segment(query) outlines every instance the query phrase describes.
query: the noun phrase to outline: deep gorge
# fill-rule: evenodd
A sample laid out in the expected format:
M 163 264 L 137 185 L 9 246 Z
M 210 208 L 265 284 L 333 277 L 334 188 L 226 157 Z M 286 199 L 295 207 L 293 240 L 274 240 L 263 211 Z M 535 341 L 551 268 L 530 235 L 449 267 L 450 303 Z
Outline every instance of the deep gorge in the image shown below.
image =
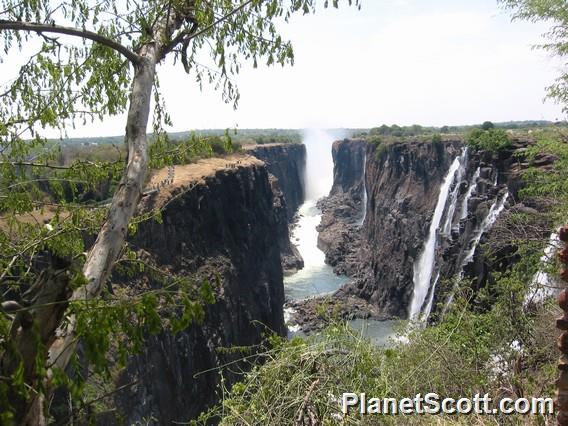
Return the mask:
M 320 296 L 325 294 L 325 303 L 341 306 L 340 315 L 346 319 L 374 320 L 373 325 L 386 340 L 391 326 L 376 320 L 411 318 L 435 322 L 453 297 L 453 276 L 472 278 L 471 288 L 478 290 L 491 284 L 491 274 L 514 262 L 513 249 L 502 237 L 509 211 L 537 212 L 538 206 L 517 202 L 522 183 L 519 172 L 527 165 L 521 155 L 528 142 L 516 141 L 511 150 L 497 154 L 468 150 L 459 139 L 436 143 L 415 141 L 382 146 L 355 139 L 335 140 L 320 134 L 326 148 L 331 151 L 328 190 L 314 189 L 313 180 L 319 175 L 310 174 L 310 154 L 314 157 L 314 147 L 297 144 L 259 146 L 242 155 L 177 168 L 182 180 L 143 201 L 142 210 L 164 206 L 162 223 L 144 222 L 131 242 L 151 264 L 197 279 L 220 277 L 214 304 L 206 307 L 204 320 L 175 335 L 163 333 L 149 338 L 141 354 L 131 359 L 115 384 L 123 389 L 112 398 L 121 418 L 130 423 L 154 417 L 159 424 L 189 420 L 217 402 L 220 382 L 219 367 L 228 364 L 233 367 L 223 370 L 225 387 L 238 380 L 241 372 L 251 368 L 251 362 L 240 362 L 243 353 L 218 348 L 245 347 L 259 348 L 267 330 L 286 336 L 284 305 L 291 330 L 307 332 L 318 329 L 311 324 L 322 320 L 314 312 Z M 429 249 L 429 265 L 420 285 L 416 269 Z M 142 275 L 129 280 L 139 286 L 157 286 Z M 301 232 L 310 232 L 308 253 L 302 247 Z M 553 159 L 545 156 L 536 160 L 541 167 L 547 167 Z M 119 419 L 111 412 L 101 415 L 105 422 Z M 492 257 L 479 249 L 485 242 L 492 248 Z M 124 276 L 116 275 L 117 286 L 125 282 Z M 419 284 L 422 288 L 419 300 L 415 301 Z

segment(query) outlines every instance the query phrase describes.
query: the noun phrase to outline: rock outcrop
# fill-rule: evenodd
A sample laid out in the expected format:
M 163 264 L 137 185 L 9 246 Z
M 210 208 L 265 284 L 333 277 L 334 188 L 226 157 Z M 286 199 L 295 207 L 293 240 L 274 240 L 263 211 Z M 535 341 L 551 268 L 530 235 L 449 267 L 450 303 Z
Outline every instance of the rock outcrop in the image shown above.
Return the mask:
M 460 143 L 456 141 L 449 141 L 441 144 L 433 144 L 429 142 L 416 142 L 396 144 L 385 147 L 368 144 L 367 149 L 366 176 L 368 199 L 366 217 L 362 232 L 362 246 L 360 258 L 365 266 L 362 278 L 358 280 L 353 287 L 355 294 L 371 302 L 387 314 L 405 318 L 413 289 L 413 265 L 421 251 L 436 204 L 441 183 L 453 159 L 460 151 Z
M 219 276 L 219 285 L 215 288 L 216 302 L 206 306 L 203 323 L 193 325 L 175 335 L 163 333 L 150 337 L 145 344 L 142 353 L 132 358 L 119 376 L 116 386 L 125 388 L 115 394 L 117 411 L 127 425 L 153 418 L 156 424 L 170 425 L 174 422 L 187 422 L 218 400 L 217 387 L 220 382 L 219 366 L 234 362 L 229 370 L 223 370 L 226 386 L 237 380 L 239 370 L 246 370 L 251 364 L 237 361 L 243 357 L 243 352 L 220 349 L 245 346 L 253 348 L 261 342 L 263 333 L 273 331 L 281 335 L 285 334 L 283 314 L 284 293 L 279 240 L 288 239 L 287 213 L 281 192 L 275 187 L 263 162 L 249 156 L 240 156 L 232 158 L 203 160 L 196 164 L 176 167 L 174 183 L 143 200 L 142 210 L 163 208 L 161 224 L 155 221 L 144 222 L 130 242 L 141 257 L 163 270 L 193 279 L 209 278 L 213 283 Z M 127 287 L 136 284 L 151 288 L 161 285 L 152 280 L 151 275 L 130 277 Z
M 283 206 L 287 213 L 287 224 L 279 223 L 281 227 L 292 224 L 299 206 L 304 202 L 305 193 L 304 178 L 306 159 L 306 147 L 302 144 L 288 143 L 290 144 L 273 144 L 257 145 L 247 148 L 247 152 L 264 162 L 271 176 L 270 180 L 277 202 Z M 292 274 L 303 268 L 304 263 L 298 250 L 291 242 L 286 231 L 281 229 L 276 233 L 281 251 L 284 274 Z

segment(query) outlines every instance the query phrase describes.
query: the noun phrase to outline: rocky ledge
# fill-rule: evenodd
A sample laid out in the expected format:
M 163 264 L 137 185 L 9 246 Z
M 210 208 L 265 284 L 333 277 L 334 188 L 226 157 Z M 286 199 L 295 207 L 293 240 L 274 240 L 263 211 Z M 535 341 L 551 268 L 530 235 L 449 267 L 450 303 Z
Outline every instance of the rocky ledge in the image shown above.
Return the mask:
M 208 278 L 215 284 L 215 303 L 205 306 L 203 322 L 188 327 L 175 335 L 165 332 L 150 336 L 139 354 L 131 358 L 124 369 L 117 373 L 116 390 L 113 394 L 115 410 L 105 418 L 104 424 L 112 424 L 119 416 L 125 424 L 144 423 L 149 419 L 158 419 L 153 424 L 187 423 L 218 400 L 217 388 L 221 381 L 219 366 L 231 364 L 230 371 L 223 370 L 223 384 L 229 385 L 239 379 L 240 373 L 251 367 L 249 363 L 241 362 L 242 352 L 222 349 L 238 347 L 259 348 L 266 332 L 270 330 L 281 335 L 285 333 L 283 311 L 284 295 L 281 259 L 282 246 L 276 242 L 288 240 L 287 215 L 285 201 L 263 162 L 251 156 L 237 155 L 232 157 L 203 160 L 187 166 L 176 166 L 173 172 L 164 169 L 154 174 L 152 182 L 168 181 L 160 190 L 146 196 L 141 205 L 142 213 L 160 208 L 162 221 L 149 220 L 140 224 L 137 234 L 128 241 L 138 255 L 154 268 L 193 280 Z M 113 275 L 114 289 L 158 288 L 163 284 L 147 272 L 125 276 Z
M 363 319 L 369 319 L 381 321 L 391 319 L 391 318 L 381 313 L 377 308 L 366 301 L 356 296 L 349 295 L 340 290 L 333 295 L 308 299 L 299 301 L 294 301 L 286 303 L 284 307 L 286 313 L 288 329 L 293 331 L 298 329 L 307 334 L 320 330 L 332 321 L 342 320 Z

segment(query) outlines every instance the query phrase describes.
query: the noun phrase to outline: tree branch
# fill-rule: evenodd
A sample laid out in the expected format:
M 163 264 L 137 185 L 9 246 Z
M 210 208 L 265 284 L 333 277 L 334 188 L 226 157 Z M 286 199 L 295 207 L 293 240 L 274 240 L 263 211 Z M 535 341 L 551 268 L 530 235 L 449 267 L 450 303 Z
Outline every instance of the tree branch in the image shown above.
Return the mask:
M 5 30 L 26 31 L 35 32 L 39 34 L 46 33 L 52 33 L 69 35 L 79 37 L 90 40 L 108 47 L 116 51 L 126 57 L 131 63 L 136 64 L 139 62 L 140 58 L 137 54 L 121 44 L 111 39 L 97 33 L 91 31 L 70 27 L 46 24 L 6 20 L 0 20 L 0 31 Z
M 190 29 L 181 31 L 167 44 L 163 47 L 161 57 L 162 59 L 178 45 L 183 42 L 185 46 L 181 53 L 183 53 L 189 41 L 207 32 L 233 15 L 239 12 L 252 2 L 252 0 L 247 0 L 230 11 L 226 14 L 217 18 L 214 22 L 200 30 L 196 32 L 198 24 L 195 21 Z M 186 72 L 188 68 L 184 65 Z
M 205 33 L 213 28 L 233 15 L 239 12 L 252 2 L 252 0 L 247 0 L 226 14 L 219 18 L 209 25 L 205 27 L 201 30 L 190 36 L 189 39 L 190 40 L 199 36 Z

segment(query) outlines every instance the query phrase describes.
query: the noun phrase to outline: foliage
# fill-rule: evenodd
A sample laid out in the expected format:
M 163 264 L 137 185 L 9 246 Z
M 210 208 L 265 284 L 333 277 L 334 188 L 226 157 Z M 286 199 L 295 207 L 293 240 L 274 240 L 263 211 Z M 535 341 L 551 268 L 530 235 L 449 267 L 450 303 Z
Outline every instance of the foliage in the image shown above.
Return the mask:
M 344 323 L 333 324 L 316 337 L 296 338 L 266 354 L 270 361 L 248 373 L 242 383 L 235 385 L 225 397 L 219 410 L 222 425 L 258 424 L 291 425 L 297 418 L 312 416 L 323 424 L 336 424 L 339 420 L 343 424 L 440 424 L 438 416 L 361 416 L 354 410 L 346 416 L 341 415 L 340 400 L 344 392 L 365 393 L 372 396 L 400 398 L 435 392 L 442 396 L 465 397 L 477 393 L 488 393 L 494 398 L 526 396 L 551 396 L 553 378 L 556 373 L 554 368 L 555 352 L 546 330 L 536 327 L 536 332 L 527 333 L 525 324 L 518 325 L 508 318 L 510 304 L 502 305 L 488 313 L 477 313 L 471 310 L 466 299 L 458 299 L 460 308 L 451 312 L 443 323 L 426 329 L 418 328 L 405 332 L 387 349 L 375 346 Z M 519 424 L 523 417 L 496 415 L 478 419 L 479 424 Z M 553 314 L 547 306 L 541 310 L 527 326 L 533 326 L 537 321 L 549 321 Z M 467 416 L 458 416 L 444 419 L 444 424 L 470 424 Z M 515 339 L 523 339 L 523 352 L 516 351 L 510 344 Z
M 521 19 L 533 22 L 543 21 L 550 24 L 550 28 L 546 35 L 548 42 L 537 46 L 561 58 L 565 57 L 568 53 L 568 4 L 563 0 L 500 0 L 504 7 L 513 11 L 513 15 L 514 19 Z M 563 112 L 568 112 L 568 73 L 563 71 L 553 84 L 547 88 L 549 96 L 559 102 L 563 107 Z
M 494 128 L 496 126 L 490 121 L 486 121 L 481 125 L 481 129 L 486 131 Z
M 224 0 L 165 1 L 136 1 L 120 2 L 112 0 L 33 1 L 3 0 L 0 6 L 0 63 L 27 53 L 19 73 L 0 90 L 0 265 L 1 302 L 7 299 L 33 312 L 34 299 L 26 296 L 47 265 L 68 264 L 72 294 L 87 284 L 84 274 L 95 271 L 88 281 L 89 289 L 84 294 L 93 300 L 76 297 L 63 317 L 67 322 L 56 325 L 69 327 L 63 336 L 76 344 L 73 334 L 86 343 L 96 370 L 104 372 L 106 360 L 103 353 L 110 348 L 109 337 L 115 333 L 138 339 L 146 331 L 158 331 L 158 299 L 143 297 L 143 303 L 103 303 L 97 299 L 114 263 L 123 261 L 129 251 L 123 240 L 126 230 L 136 230 L 136 223 L 128 224 L 141 193 L 147 165 L 156 167 L 188 161 L 212 151 L 207 138 L 195 138 L 173 144 L 163 127 L 172 124 L 161 94 L 156 64 L 166 59 L 180 64 L 201 88 L 205 83 L 220 91 L 223 101 L 238 105 L 239 93 L 232 79 L 246 61 L 256 67 L 261 61 L 269 65 L 294 63 L 292 45 L 279 34 L 275 21 L 287 22 L 294 13 L 307 14 L 315 11 L 317 0 L 247 0 L 238 5 Z M 15 359 L 20 355 L 10 333 L 10 324 L 18 316 L 1 314 L 0 325 L 0 402 L 4 419 L 14 414 L 17 421 L 22 419 L 32 395 L 43 394 L 49 381 L 46 344 L 53 342 L 55 335 L 43 335 L 34 349 L 36 359 L 23 359 L 21 364 L 4 371 L 6 358 Z M 46 130 L 57 129 L 63 139 L 67 130 L 92 120 L 125 113 L 128 109 L 124 148 L 100 150 L 88 157 L 66 158 L 58 143 L 45 139 Z M 180 322 L 171 321 L 175 332 L 199 317 L 197 306 L 204 301 L 189 294 L 182 304 Z M 83 241 L 98 233 L 94 248 L 107 236 L 106 251 L 92 257 L 83 253 L 91 246 Z M 152 128 L 154 135 L 147 162 L 146 130 L 151 99 L 153 101 Z M 226 134 L 222 150 L 229 153 L 239 149 Z M 125 219 L 126 225 L 104 227 L 114 218 Z M 89 263 L 109 257 L 101 268 L 88 268 Z M 203 66 L 197 59 L 208 58 L 212 66 Z M 114 195 L 111 206 L 101 198 Z M 160 221 L 159 213 L 146 216 Z M 56 311 L 60 305 L 49 304 L 51 310 Z M 133 349 L 137 347 L 125 344 L 120 347 Z M 118 193 L 125 195 L 119 202 Z M 39 329 L 47 324 L 35 324 Z
M 528 161 L 532 162 L 546 154 L 553 162 L 550 167 L 544 168 L 531 167 L 524 171 L 524 179 L 527 184 L 521 191 L 521 196 L 534 198 L 539 205 L 549 206 L 548 212 L 552 217 L 552 223 L 563 223 L 568 213 L 568 145 L 566 141 L 566 134 L 562 129 L 552 131 L 545 131 L 536 134 L 537 143 L 529 147 L 526 155 Z
M 490 128 L 489 130 L 477 129 L 472 130 L 466 137 L 466 144 L 476 150 L 486 150 L 494 153 L 509 148 L 511 145 L 511 141 L 505 130 L 496 128 Z
M 417 124 L 410 126 L 404 126 L 402 127 L 395 124 L 391 125 L 390 127 L 384 124 L 379 127 L 373 128 L 369 131 L 370 135 L 376 135 L 402 137 L 406 137 L 417 136 L 425 133 L 429 133 L 432 129 L 423 127 Z

